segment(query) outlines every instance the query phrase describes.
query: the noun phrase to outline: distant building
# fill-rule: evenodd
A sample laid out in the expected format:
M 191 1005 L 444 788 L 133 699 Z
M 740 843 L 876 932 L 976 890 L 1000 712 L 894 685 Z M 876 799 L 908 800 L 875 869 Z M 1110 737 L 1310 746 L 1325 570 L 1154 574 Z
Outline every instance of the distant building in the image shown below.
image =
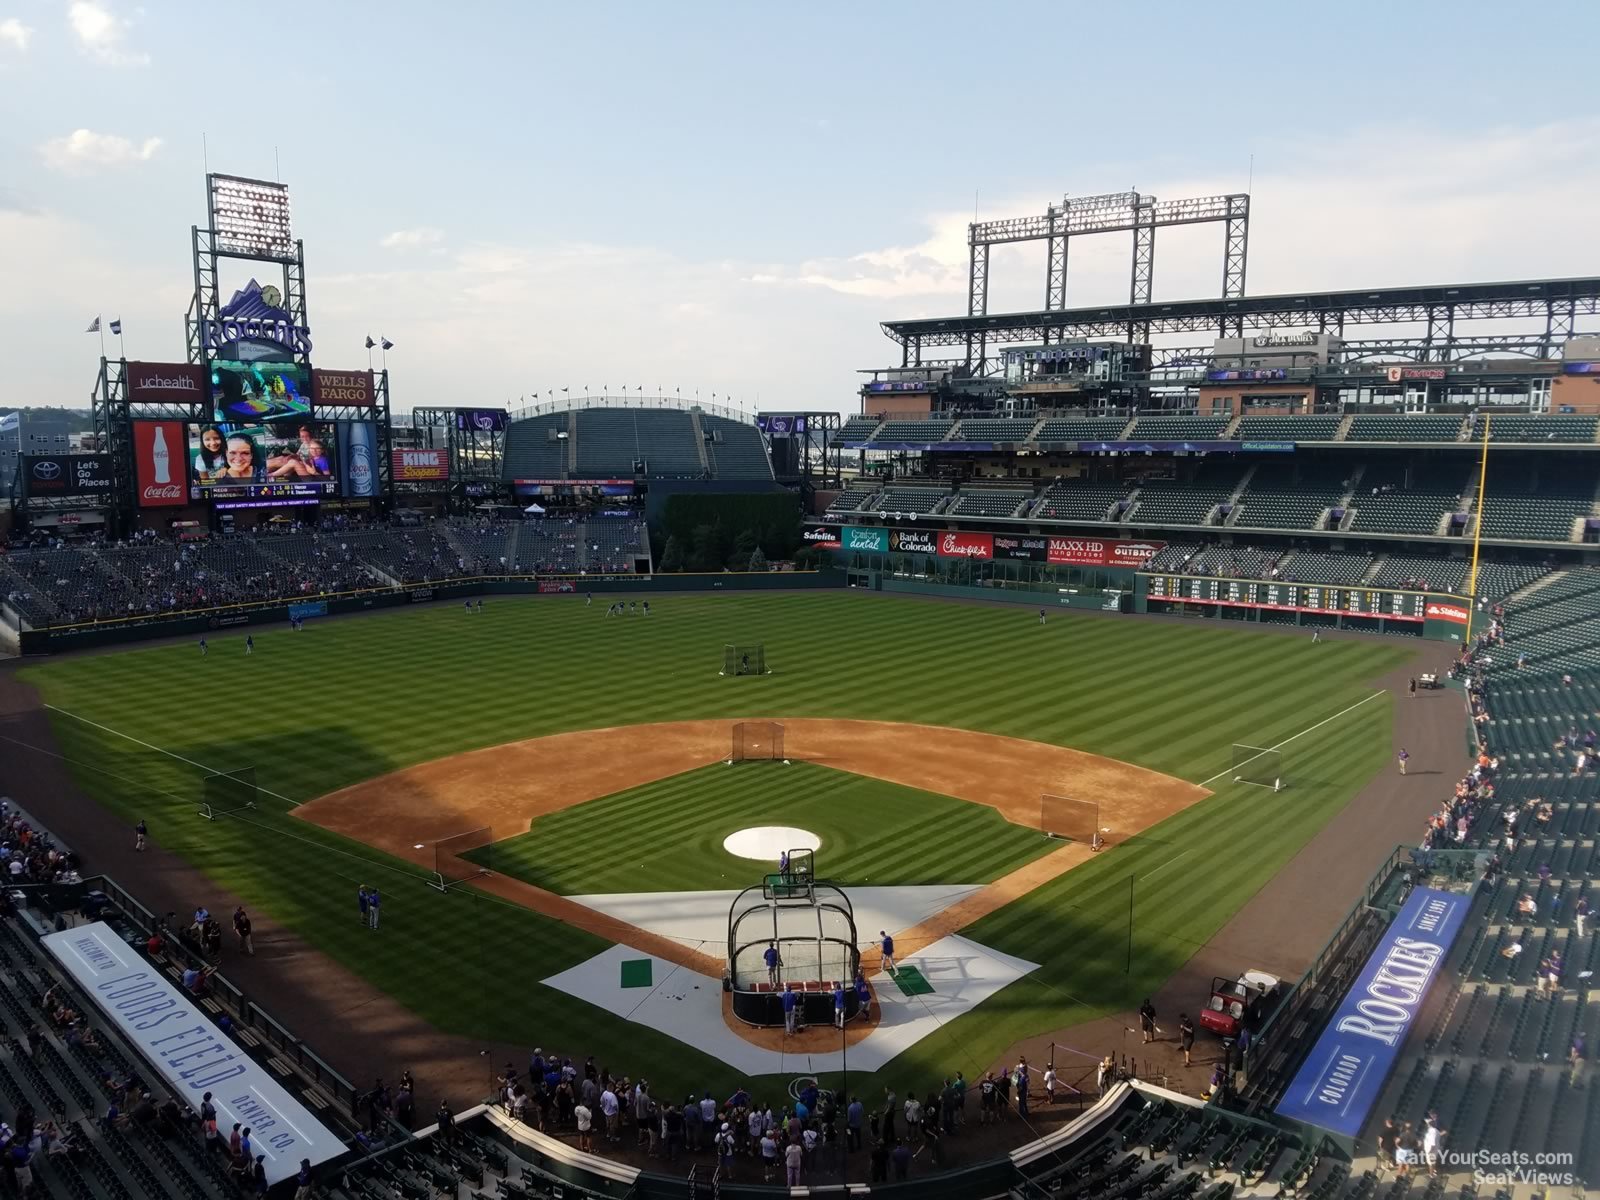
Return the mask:
M 16 473 L 19 455 L 68 454 L 78 448 L 81 433 L 88 422 L 84 415 L 64 409 L 17 410 L 0 416 L 0 491 L 7 490 Z

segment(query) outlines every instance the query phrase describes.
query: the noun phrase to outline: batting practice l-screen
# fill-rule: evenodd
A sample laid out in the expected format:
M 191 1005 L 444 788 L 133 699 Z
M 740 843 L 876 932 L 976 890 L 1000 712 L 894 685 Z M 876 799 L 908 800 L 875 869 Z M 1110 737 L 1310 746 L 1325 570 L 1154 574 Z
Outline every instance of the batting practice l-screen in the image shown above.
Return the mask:
M 258 796 L 256 768 L 252 766 L 208 775 L 202 780 L 202 799 L 200 815 L 213 820 L 232 812 L 255 808 Z
M 1102 833 L 1099 821 L 1099 806 L 1097 802 L 1056 794 L 1045 794 L 1041 796 L 1040 828 L 1047 836 L 1074 841 L 1098 850 L 1102 844 Z
M 732 727 L 730 754 L 727 760 L 729 764 L 746 761 L 771 761 L 786 762 L 784 727 L 781 723 L 761 721 L 736 722 Z
M 1282 753 L 1274 748 L 1264 748 L 1235 742 L 1231 747 L 1232 763 L 1231 777 L 1233 781 L 1271 788 L 1275 793 L 1284 786 L 1282 771 Z
M 722 668 L 720 674 L 724 676 L 738 676 L 763 675 L 767 673 L 764 654 L 764 643 L 752 643 L 750 644 L 726 644 L 724 647 Z
M 431 884 L 441 891 L 448 891 L 452 886 L 492 873 L 486 860 L 495 840 L 491 827 L 481 827 L 438 840 L 433 844 L 435 876 Z M 470 853 L 472 858 L 465 857 Z

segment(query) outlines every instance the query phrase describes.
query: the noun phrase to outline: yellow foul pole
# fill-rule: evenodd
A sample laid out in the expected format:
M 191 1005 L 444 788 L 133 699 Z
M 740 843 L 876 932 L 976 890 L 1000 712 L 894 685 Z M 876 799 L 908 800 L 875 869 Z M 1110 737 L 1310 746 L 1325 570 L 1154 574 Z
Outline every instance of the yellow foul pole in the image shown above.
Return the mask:
M 1470 646 L 1473 635 L 1473 617 L 1476 610 L 1477 586 L 1480 541 L 1483 523 L 1488 448 L 1489 447 L 1490 413 L 1485 412 L 1481 415 L 1483 423 L 1479 486 L 1476 502 L 1472 553 L 1468 592 L 1468 616 L 1465 644 Z

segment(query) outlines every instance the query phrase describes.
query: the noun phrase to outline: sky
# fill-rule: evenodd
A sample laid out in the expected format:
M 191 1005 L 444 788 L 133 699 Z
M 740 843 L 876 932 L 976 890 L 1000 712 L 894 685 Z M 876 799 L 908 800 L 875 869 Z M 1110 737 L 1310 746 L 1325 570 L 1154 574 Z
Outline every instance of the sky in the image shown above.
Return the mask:
M 566 389 L 678 393 L 745 409 L 857 409 L 858 370 L 899 363 L 879 321 L 965 312 L 968 221 L 1037 214 L 1058 198 L 1137 189 L 1162 199 L 1250 190 L 1249 293 L 1581 275 L 1600 268 L 1600 102 L 1582 55 L 1600 30 L 1600 4 L 1545 2 L 1536 22 L 1476 0 L 1341 5 L 992 3 L 574 4 L 325 0 L 248 9 L 165 0 L 0 0 L 0 405 L 86 404 L 101 353 L 90 319 L 121 317 L 127 358 L 181 361 L 184 313 L 193 290 L 188 231 L 205 220 L 205 170 L 284 181 L 306 254 L 308 311 L 317 366 L 364 367 L 366 335 L 387 336 L 395 405 L 524 405 Z M 1222 228 L 1205 225 L 1158 235 L 1155 298 L 1207 298 L 1220 292 Z M 1073 240 L 1068 306 L 1126 300 L 1130 265 L 1126 234 Z M 1043 307 L 1043 246 L 997 252 L 991 272 L 991 313 Z M 238 263 L 222 274 L 224 297 L 253 273 Z

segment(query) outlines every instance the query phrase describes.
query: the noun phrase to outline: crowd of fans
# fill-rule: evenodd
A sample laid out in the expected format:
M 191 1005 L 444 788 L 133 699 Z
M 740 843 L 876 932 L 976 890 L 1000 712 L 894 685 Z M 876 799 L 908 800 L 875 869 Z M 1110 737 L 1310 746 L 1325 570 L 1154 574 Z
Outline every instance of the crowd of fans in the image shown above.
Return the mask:
M 511 522 L 461 521 L 363 525 L 340 515 L 317 528 L 267 525 L 245 533 L 174 539 L 147 530 L 115 543 L 94 535 L 71 543 L 33 536 L 12 544 L 0 558 L 0 594 L 13 614 L 34 627 L 153 616 L 236 604 L 269 602 L 336 594 L 364 589 L 423 585 L 486 575 L 611 574 L 631 572 L 643 542 L 639 521 L 557 518 Z

